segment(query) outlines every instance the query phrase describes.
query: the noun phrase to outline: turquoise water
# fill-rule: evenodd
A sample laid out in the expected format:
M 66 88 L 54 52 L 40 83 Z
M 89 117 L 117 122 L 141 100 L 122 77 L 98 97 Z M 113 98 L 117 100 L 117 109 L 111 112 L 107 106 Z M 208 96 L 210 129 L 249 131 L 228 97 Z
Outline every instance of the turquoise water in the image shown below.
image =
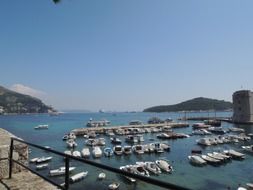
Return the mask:
M 123 165 L 135 163 L 137 161 L 154 161 L 160 157 L 167 158 L 172 164 L 175 170 L 172 174 L 164 174 L 152 177 L 172 183 L 187 187 L 193 189 L 229 189 L 227 188 L 236 189 L 240 183 L 243 185 L 249 182 L 253 182 L 253 155 L 246 154 L 246 159 L 242 161 L 235 161 L 216 167 L 208 165 L 204 167 L 196 167 L 189 164 L 187 156 L 191 153 L 191 150 L 195 148 L 202 149 L 203 153 L 211 151 L 232 148 L 242 152 L 240 147 L 243 145 L 253 144 L 253 141 L 236 144 L 230 144 L 213 146 L 205 148 L 201 147 L 196 144 L 196 139 L 202 138 L 198 136 L 192 136 L 186 139 L 171 140 L 165 141 L 171 145 L 171 151 L 159 155 L 153 154 L 136 155 L 134 154 L 127 156 L 114 156 L 110 158 L 103 157 L 99 159 L 89 158 L 97 162 L 115 167 L 119 167 Z M 86 122 L 91 118 L 95 120 L 105 119 L 110 120 L 112 125 L 126 125 L 132 120 L 139 120 L 146 122 L 151 117 L 156 116 L 165 119 L 170 117 L 175 120 L 185 115 L 182 113 L 162 113 L 158 114 L 150 113 L 118 113 L 114 114 L 110 113 L 67 113 L 54 117 L 44 115 L 0 116 L 0 127 L 5 129 L 22 138 L 27 141 L 44 146 L 49 146 L 56 150 L 63 152 L 66 148 L 66 143 L 62 140 L 62 136 L 73 129 L 85 127 Z M 70 165 L 78 167 L 74 173 L 86 170 L 90 171 L 88 175 L 83 181 L 71 185 L 71 189 L 82 189 L 83 187 L 97 189 L 106 189 L 111 182 L 116 181 L 121 182 L 120 189 L 143 189 L 147 190 L 157 188 L 148 184 L 143 182 L 139 182 L 135 184 L 129 184 L 125 179 L 120 176 L 104 171 L 107 175 L 106 179 L 102 181 L 97 180 L 97 176 L 102 171 L 96 168 L 72 161 Z M 50 163 L 50 168 L 54 169 L 64 164 L 63 160 L 55 155 L 51 155 L 55 158 Z M 32 149 L 31 158 L 36 156 L 49 155 L 45 151 L 41 151 L 36 149 Z M 187 113 L 187 117 L 194 116 L 214 116 L 214 113 L 208 113 L 202 112 L 200 113 Z M 80 151 L 85 145 L 85 140 L 82 136 L 77 139 L 78 147 L 76 149 Z M 34 130 L 34 126 L 40 124 L 49 124 L 49 130 Z M 144 134 L 145 143 L 150 143 L 149 138 L 156 138 L 156 134 Z M 175 129 L 175 132 L 191 133 L 191 127 L 187 128 Z M 242 127 L 246 129 L 247 133 L 253 132 L 253 126 L 240 126 L 236 125 L 235 127 Z M 230 116 L 232 112 L 221 112 L 215 114 L 218 116 Z M 64 177 L 54 177 L 53 180 L 59 183 L 64 182 Z M 235 125 L 222 122 L 222 127 L 227 128 Z M 108 146 L 113 146 L 109 141 L 109 137 L 104 136 Z M 42 171 L 43 175 L 48 176 L 48 171 Z M 124 136 L 119 136 L 124 141 Z M 33 164 L 29 165 L 33 168 Z M 190 124 L 194 122 L 189 121 Z

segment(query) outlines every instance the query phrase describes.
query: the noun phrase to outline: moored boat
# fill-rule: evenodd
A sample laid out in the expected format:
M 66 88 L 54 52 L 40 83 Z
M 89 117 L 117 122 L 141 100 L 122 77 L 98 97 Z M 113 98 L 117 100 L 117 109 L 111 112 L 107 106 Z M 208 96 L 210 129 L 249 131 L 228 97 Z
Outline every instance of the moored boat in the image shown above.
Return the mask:
M 171 173 L 173 170 L 172 166 L 167 162 L 169 161 L 163 160 L 156 160 L 155 162 L 160 169 L 167 172 Z
M 201 158 L 211 164 L 219 164 L 221 161 L 213 158 L 206 155 L 201 155 Z
M 70 177 L 70 182 L 74 183 L 75 182 L 79 181 L 83 179 L 88 175 L 88 171 L 84 171 L 86 172 L 81 172 Z
M 36 170 L 42 170 L 48 168 L 48 164 L 47 163 L 45 164 L 36 165 Z
M 66 170 L 65 167 L 60 167 L 60 168 L 52 170 L 49 171 L 49 175 L 52 176 L 64 175 Z M 76 167 L 69 167 L 69 172 L 72 172 L 75 168 Z
M 128 155 L 132 153 L 132 147 L 131 146 L 127 146 L 127 145 L 123 147 L 123 150 L 124 154 Z
M 47 162 L 51 160 L 52 159 L 51 155 L 50 157 L 43 157 L 45 156 L 42 157 L 37 159 L 36 162 L 37 163 Z
M 98 178 L 99 179 L 101 180 L 106 178 L 106 174 L 102 172 L 103 173 L 99 173 Z
M 90 156 L 90 152 L 89 148 L 83 148 L 81 152 L 82 153 L 82 157 L 87 158 L 91 157 Z
M 133 152 L 137 153 L 138 154 L 143 154 L 144 152 L 144 150 L 143 145 L 134 145 L 132 148 Z
M 81 157 L 81 153 L 78 151 L 74 151 L 73 154 L 73 156 L 77 157 Z
M 230 156 L 232 156 L 232 158 L 237 159 L 244 159 L 245 158 L 245 154 L 243 154 L 232 149 L 228 150 L 224 150 L 224 153 Z
M 115 190 L 119 188 L 120 184 L 121 183 L 115 182 L 114 182 L 107 187 L 111 190 Z
M 96 146 L 94 147 L 93 148 L 92 152 L 94 157 L 96 158 L 100 158 L 102 156 L 102 152 L 100 148 L 101 147 Z
M 113 152 L 112 148 L 108 147 L 107 146 L 104 150 L 104 152 L 105 156 L 109 157 L 113 156 Z
M 188 156 L 188 158 L 192 164 L 201 165 L 203 165 L 207 163 L 206 161 L 199 156 L 195 155 L 190 155 L 192 156 Z
M 113 147 L 113 150 L 116 155 L 122 155 L 123 154 L 123 150 L 121 145 L 117 145 Z

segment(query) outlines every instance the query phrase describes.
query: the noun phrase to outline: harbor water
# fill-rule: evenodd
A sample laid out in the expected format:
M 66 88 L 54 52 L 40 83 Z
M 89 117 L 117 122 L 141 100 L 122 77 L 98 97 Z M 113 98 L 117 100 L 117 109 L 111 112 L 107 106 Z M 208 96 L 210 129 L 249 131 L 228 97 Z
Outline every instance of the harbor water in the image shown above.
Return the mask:
M 191 136 L 188 138 L 173 140 L 165 140 L 171 147 L 171 151 L 158 154 L 148 154 L 138 155 L 134 154 L 123 156 L 102 157 L 97 159 L 91 157 L 88 159 L 107 165 L 118 168 L 124 165 L 133 164 L 137 161 L 154 161 L 160 158 L 165 158 L 170 161 L 174 169 L 172 174 L 163 173 L 157 176 L 151 175 L 151 177 L 164 181 L 197 190 L 214 189 L 236 189 L 240 186 L 245 186 L 246 183 L 253 182 L 253 154 L 247 153 L 242 150 L 241 146 L 253 144 L 253 140 L 244 142 L 224 144 L 205 147 L 197 145 L 196 140 L 203 136 Z M 145 123 L 152 117 L 158 117 L 162 119 L 172 118 L 176 122 L 180 122 L 176 119 L 185 117 L 184 113 L 148 113 L 136 112 L 134 113 L 66 113 L 56 116 L 50 116 L 46 114 L 36 115 L 12 115 L 0 116 L 0 127 L 5 129 L 27 141 L 43 146 L 50 146 L 52 149 L 63 152 L 68 149 L 65 141 L 62 140 L 63 135 L 74 129 L 86 127 L 86 124 L 90 119 L 97 120 L 105 119 L 111 121 L 111 126 L 126 125 L 133 120 L 140 120 Z M 70 189 L 87 189 L 91 188 L 96 189 L 108 189 L 108 185 L 113 182 L 120 182 L 120 189 L 129 190 L 134 189 L 143 190 L 160 189 L 144 182 L 138 181 L 134 184 L 129 183 L 126 179 L 121 176 L 75 161 L 71 161 L 70 165 L 76 167 L 72 175 L 83 171 L 89 172 L 85 179 L 70 186 Z M 236 160 L 217 166 L 208 165 L 201 167 L 197 167 L 190 164 L 188 158 L 192 149 L 202 150 L 202 154 L 215 151 L 221 151 L 227 149 L 232 149 L 246 154 L 246 158 L 241 161 Z M 57 156 L 47 152 L 32 148 L 30 158 L 41 156 L 53 156 L 52 160 L 49 164 L 49 169 L 55 169 L 64 165 L 64 160 Z M 187 113 L 186 117 L 214 117 L 215 114 L 218 117 L 226 117 L 231 116 L 232 112 L 221 112 L 213 113 L 201 112 L 199 113 Z M 239 127 L 245 129 L 246 134 L 253 133 L 253 126 L 245 125 L 237 125 L 225 122 L 222 122 L 222 128 L 227 129 L 230 127 Z M 145 133 L 143 136 L 145 141 L 143 144 L 159 141 L 156 137 L 157 133 Z M 174 132 L 181 132 L 189 134 L 193 131 L 191 126 L 195 121 L 187 121 L 191 127 L 183 128 L 173 129 Z M 80 151 L 86 146 L 84 137 L 77 137 L 76 141 L 78 145 L 76 149 Z M 50 128 L 42 130 L 35 130 L 34 127 L 40 124 L 48 124 Z M 106 139 L 106 147 L 113 147 L 109 136 L 99 135 Z M 64 176 L 60 177 L 51 177 L 51 179 L 59 183 L 64 183 Z M 106 173 L 106 178 L 102 180 L 97 179 L 98 174 L 102 172 Z M 48 174 L 49 170 L 41 170 L 42 174 L 49 177 Z M 118 136 L 125 145 L 125 136 Z M 35 165 L 30 163 L 29 166 L 34 169 Z

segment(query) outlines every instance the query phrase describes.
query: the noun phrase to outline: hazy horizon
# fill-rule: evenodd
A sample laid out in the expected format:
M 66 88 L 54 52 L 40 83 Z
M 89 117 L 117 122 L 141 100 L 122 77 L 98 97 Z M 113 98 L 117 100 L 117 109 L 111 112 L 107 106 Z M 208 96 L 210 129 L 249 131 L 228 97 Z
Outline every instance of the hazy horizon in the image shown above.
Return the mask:
M 141 111 L 148 107 L 159 105 L 170 105 L 198 97 L 204 97 L 222 100 L 231 101 L 233 92 L 243 89 L 252 89 L 253 50 L 252 1 L 223 0 L 219 1 L 169 1 L 163 0 L 154 2 L 150 0 L 109 1 L 74 1 L 62 0 L 61 3 L 55 4 L 50 0 L 46 1 L 36 1 L 28 0 L 24 3 L 20 1 L 0 1 L 1 26 L 0 35 L 1 44 L 0 49 L 0 60 L 1 64 L 0 77 L 1 85 L 13 90 L 40 98 L 47 104 L 61 110 L 84 110 L 97 111 L 101 109 L 112 111 Z

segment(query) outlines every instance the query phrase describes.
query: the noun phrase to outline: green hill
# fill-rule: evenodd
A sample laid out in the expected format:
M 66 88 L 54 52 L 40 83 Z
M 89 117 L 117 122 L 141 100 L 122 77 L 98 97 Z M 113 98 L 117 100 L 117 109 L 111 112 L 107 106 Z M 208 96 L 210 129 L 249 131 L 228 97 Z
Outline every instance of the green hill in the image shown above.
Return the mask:
M 200 97 L 199 98 L 195 98 L 178 104 L 172 105 L 163 105 L 151 107 L 143 110 L 143 112 L 166 112 L 185 111 L 191 111 L 210 110 L 215 110 L 219 111 L 223 110 L 232 109 L 232 103 L 227 101 L 221 100 L 212 99 Z
M 48 113 L 49 110 L 53 110 L 53 108 L 44 104 L 42 101 L 36 98 L 32 97 L 31 96 L 18 93 L 5 88 L 1 86 L 0 87 L 0 112 L 5 113 L 16 113 L 20 114 L 27 113 Z

